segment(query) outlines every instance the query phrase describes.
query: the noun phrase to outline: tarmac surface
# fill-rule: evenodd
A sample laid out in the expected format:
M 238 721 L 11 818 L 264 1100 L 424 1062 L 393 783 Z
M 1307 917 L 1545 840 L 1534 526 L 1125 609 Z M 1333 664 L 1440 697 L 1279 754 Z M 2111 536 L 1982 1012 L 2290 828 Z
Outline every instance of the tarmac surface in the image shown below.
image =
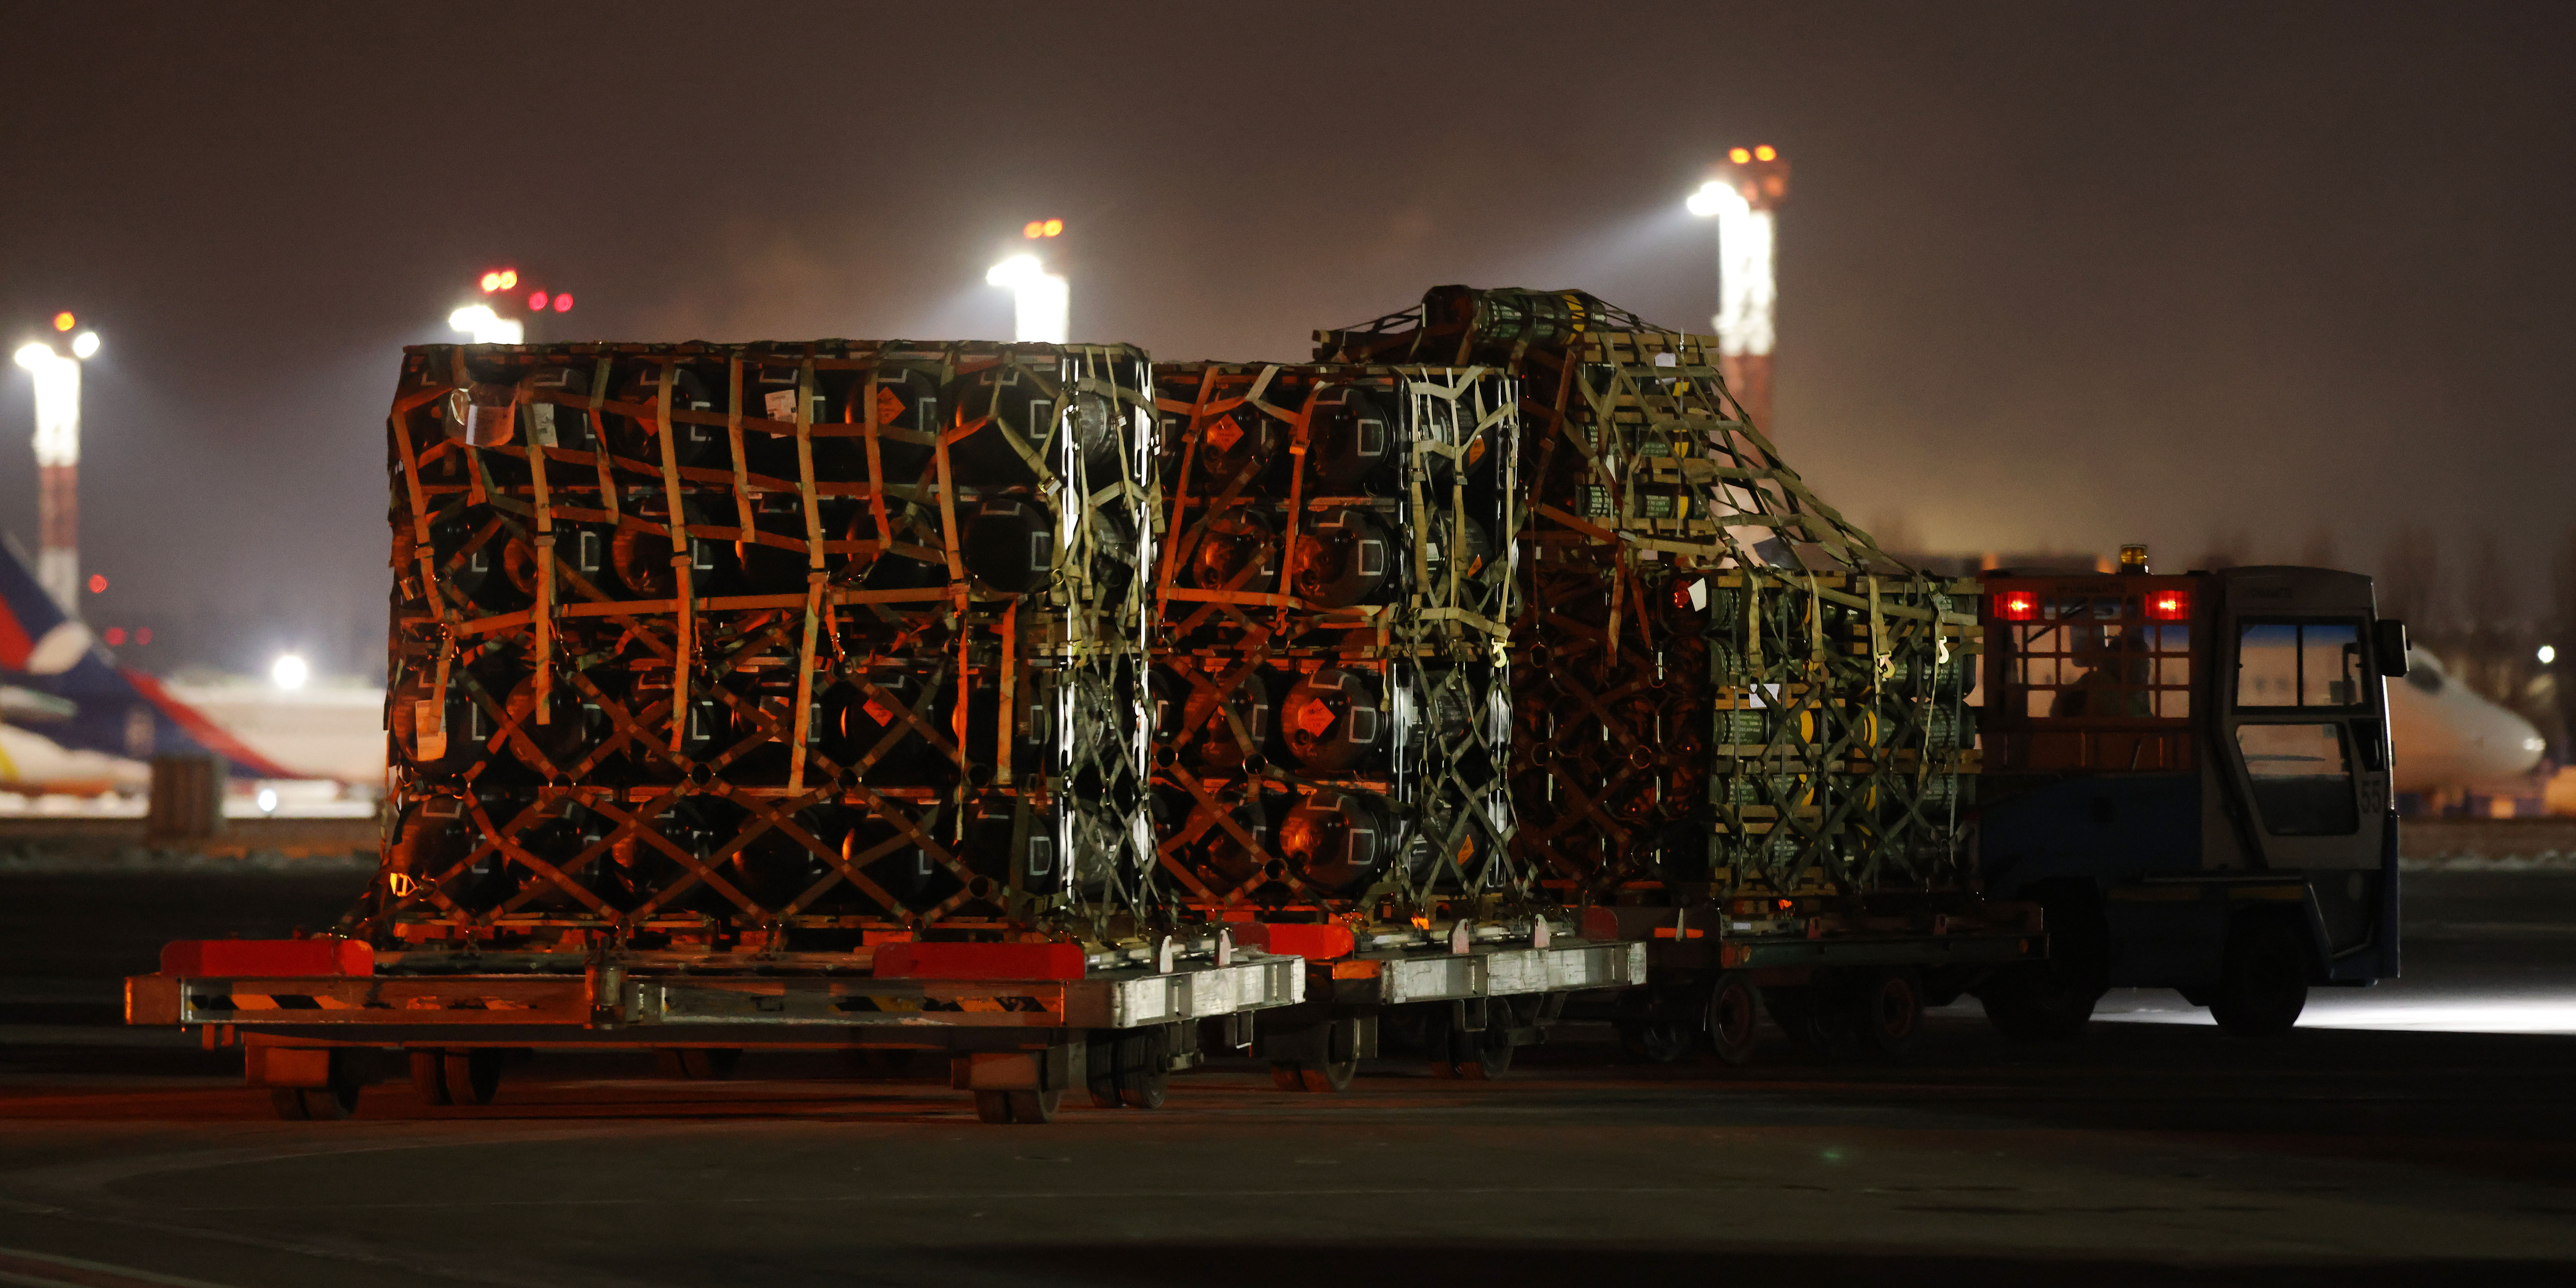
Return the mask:
M 1434 1080 L 1417 1064 L 1379 1060 L 1341 1097 L 1282 1093 L 1249 1061 L 1178 1076 L 1165 1109 L 1097 1111 L 1073 1098 L 1052 1126 L 985 1127 L 934 1066 L 892 1071 L 819 1055 L 749 1056 L 726 1083 L 661 1081 L 642 1055 L 544 1055 L 506 1072 L 499 1102 L 483 1109 L 428 1107 L 399 1077 L 368 1088 L 353 1122 L 285 1123 L 240 1082 L 238 1055 L 200 1050 L 176 1033 L 117 1028 L 115 982 L 174 936 L 328 927 L 363 874 L 0 876 L 0 1284 L 166 1285 L 1239 1284 L 1412 1281 L 1447 1284 L 2314 1284 L 2567 1282 L 2576 1271 L 2576 872 L 2432 873 L 2409 878 L 2407 978 L 2381 989 L 2318 993 L 2299 1031 L 2267 1043 L 2226 1039 L 2169 993 L 2117 992 L 2081 1042 L 2016 1046 L 1989 1031 L 1972 1005 L 1939 1011 L 1904 1065 L 1817 1058 L 1770 1040 L 1750 1067 L 1622 1065 L 1605 1032 L 1568 1025 L 1493 1084 Z

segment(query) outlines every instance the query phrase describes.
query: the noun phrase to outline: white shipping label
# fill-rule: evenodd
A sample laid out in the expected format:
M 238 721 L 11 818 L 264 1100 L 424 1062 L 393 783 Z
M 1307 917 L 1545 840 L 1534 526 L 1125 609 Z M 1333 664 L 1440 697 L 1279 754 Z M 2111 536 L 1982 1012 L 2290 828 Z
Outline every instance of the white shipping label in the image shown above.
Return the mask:
M 768 419 L 792 423 L 796 416 L 796 390 L 786 389 L 765 393 L 764 400 Z
M 529 410 L 530 437 L 534 445 L 551 448 L 558 445 L 555 424 L 555 404 L 539 402 L 531 404 Z
M 442 760 L 447 753 L 447 734 L 443 725 L 441 704 L 430 700 L 418 700 L 414 702 L 415 752 L 417 759 L 425 761 Z

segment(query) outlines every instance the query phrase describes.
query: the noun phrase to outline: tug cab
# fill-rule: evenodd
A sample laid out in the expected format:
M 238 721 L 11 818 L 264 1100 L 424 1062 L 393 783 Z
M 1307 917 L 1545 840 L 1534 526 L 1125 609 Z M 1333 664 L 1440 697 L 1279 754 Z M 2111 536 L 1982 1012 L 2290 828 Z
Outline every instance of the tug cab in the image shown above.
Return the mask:
M 2025 574 L 2003 569 L 1985 577 L 1986 682 L 1977 853 L 1988 896 L 2041 903 L 2051 939 L 2046 960 L 1997 971 L 1978 991 L 1991 1019 L 2009 1035 L 2036 1038 L 2073 1036 L 2109 987 L 2174 988 L 2231 1034 L 2261 1037 L 2292 1027 L 2312 986 L 2366 986 L 2399 973 L 2397 836 L 2382 678 L 2405 674 L 2404 624 L 2376 617 L 2369 577 L 2304 567 L 2248 567 L 2165 576 L 2149 572 L 2144 547 L 2130 546 L 2117 574 Z

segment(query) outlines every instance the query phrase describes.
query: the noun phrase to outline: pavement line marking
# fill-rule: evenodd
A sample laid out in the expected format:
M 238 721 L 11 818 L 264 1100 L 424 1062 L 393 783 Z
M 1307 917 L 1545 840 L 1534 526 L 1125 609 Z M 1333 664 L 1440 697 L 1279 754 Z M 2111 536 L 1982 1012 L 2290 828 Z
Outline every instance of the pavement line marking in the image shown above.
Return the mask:
M 130 1288 L 147 1285 L 163 1288 L 225 1288 L 202 1280 L 168 1275 L 58 1255 L 11 1248 L 0 1248 L 0 1283 L 47 1288 Z

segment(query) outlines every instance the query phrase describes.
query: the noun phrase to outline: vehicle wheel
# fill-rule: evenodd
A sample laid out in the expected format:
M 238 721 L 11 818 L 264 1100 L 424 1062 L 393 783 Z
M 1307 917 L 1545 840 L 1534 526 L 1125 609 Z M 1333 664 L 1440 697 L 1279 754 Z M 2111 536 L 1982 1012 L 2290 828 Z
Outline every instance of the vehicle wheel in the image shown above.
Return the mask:
M 1507 1027 L 1509 1016 L 1497 1014 L 1483 1031 L 1453 1030 L 1450 1035 L 1450 1062 L 1454 1076 L 1466 1080 L 1485 1081 L 1498 1080 L 1508 1072 L 1512 1061 L 1513 1049 Z
M 1823 987 L 1815 985 L 1764 988 L 1761 995 L 1764 1007 L 1783 1034 L 1794 1043 L 1813 1052 L 1830 1053 L 1848 1045 L 1852 1029 L 1850 1008 L 1836 1005 Z
M 270 1089 L 272 1108 L 280 1119 L 290 1121 L 305 1121 L 311 1117 L 304 1104 L 301 1091 L 295 1088 L 276 1087 Z
M 1094 1108 L 1113 1109 L 1121 1105 L 1119 1060 L 1123 1054 L 1123 1042 L 1114 1030 L 1095 1031 L 1089 1039 L 1086 1057 L 1086 1088 Z
M 991 1124 L 1007 1124 L 1013 1121 L 1010 1093 L 996 1090 L 979 1090 L 974 1093 L 977 1116 L 981 1122 Z
M 1137 1109 L 1159 1109 L 1168 1098 L 1170 1082 L 1170 1042 L 1168 1029 L 1157 1026 L 1123 1035 L 1117 1045 L 1119 1056 L 1117 1067 L 1119 1100 L 1127 1107 Z
M 425 1104 L 441 1106 L 454 1103 L 445 1079 L 445 1056 L 441 1051 L 415 1049 L 408 1052 L 411 1082 Z
M 443 1059 L 442 1083 L 450 1103 L 483 1106 L 494 1102 L 500 1077 L 500 1051 L 488 1049 L 473 1049 L 446 1053 Z M 415 1081 L 419 1073 L 415 1065 Z
M 2021 1041 L 2063 1041 L 2078 1038 L 2109 983 L 2108 925 L 2090 893 L 2081 898 L 2064 894 L 2041 898 L 2050 938 L 2050 958 L 1999 969 L 1977 992 L 1989 1020 L 2006 1037 Z
M 1923 1000 L 1920 976 L 1910 967 L 1885 967 L 1868 972 L 1852 999 L 1854 1027 L 1862 1044 L 1875 1055 L 1890 1059 L 1900 1058 L 1912 1048 L 1922 1028 Z
M 2273 1037 L 2290 1031 L 2303 1010 L 2309 986 L 2307 946 L 2295 927 L 2282 920 L 2266 916 L 2240 920 L 2230 931 L 2220 985 L 2210 994 L 2209 1009 L 2221 1030 L 2235 1037 Z
M 1680 1062 L 1689 1054 L 1695 1035 L 1687 1024 L 1678 1020 L 1665 1019 L 1644 1022 L 1635 1027 L 1634 1037 L 1623 1041 L 1623 1045 L 1635 1059 L 1654 1064 L 1672 1064 Z
M 677 1063 L 681 1078 L 689 1080 L 725 1080 L 730 1078 L 742 1054 L 739 1049 L 710 1048 L 679 1048 L 677 1052 Z
M 1725 1065 L 1740 1067 L 1749 1061 L 1758 1036 L 1759 1009 L 1754 989 L 1738 975 L 1723 975 L 1710 996 L 1706 1010 L 1706 1028 L 1718 1059 Z
M 1063 1091 L 1059 1088 L 1040 1091 L 1010 1091 L 1003 1093 L 1008 1099 L 1008 1121 L 1025 1124 L 1038 1124 L 1051 1122 L 1060 1108 Z
M 1337 1093 L 1347 1090 L 1356 1075 L 1359 1020 L 1353 1018 L 1332 1021 L 1325 1028 L 1325 1058 L 1320 1061 L 1299 1062 L 1295 1065 L 1303 1090 L 1316 1093 Z

